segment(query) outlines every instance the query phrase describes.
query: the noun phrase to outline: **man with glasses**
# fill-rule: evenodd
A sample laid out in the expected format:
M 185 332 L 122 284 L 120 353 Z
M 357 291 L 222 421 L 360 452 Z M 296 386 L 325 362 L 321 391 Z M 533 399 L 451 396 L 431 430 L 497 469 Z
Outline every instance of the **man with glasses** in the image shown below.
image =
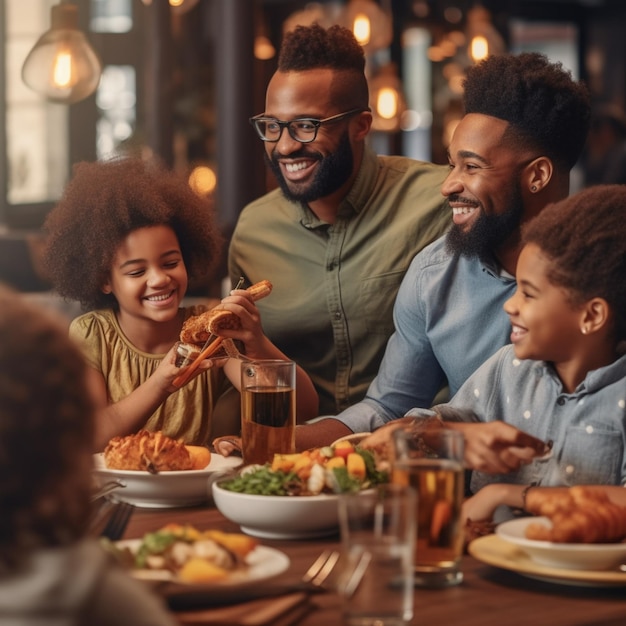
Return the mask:
M 440 190 L 448 168 L 397 156 L 378 156 L 365 144 L 371 125 L 364 53 L 350 30 L 335 25 L 327 30 L 316 24 L 308 27 L 300 26 L 285 36 L 278 60 L 278 68 L 267 87 L 265 111 L 249 120 L 265 146 L 265 159 L 280 186 L 244 208 L 233 235 L 229 252 L 229 274 L 234 283 L 242 274 L 250 284 L 268 278 L 274 285 L 272 296 L 257 303 L 266 335 L 309 373 L 319 393 L 321 413 L 333 414 L 362 399 L 379 366 L 387 340 L 393 331 L 392 308 L 402 277 L 416 253 L 443 233 L 452 221 Z

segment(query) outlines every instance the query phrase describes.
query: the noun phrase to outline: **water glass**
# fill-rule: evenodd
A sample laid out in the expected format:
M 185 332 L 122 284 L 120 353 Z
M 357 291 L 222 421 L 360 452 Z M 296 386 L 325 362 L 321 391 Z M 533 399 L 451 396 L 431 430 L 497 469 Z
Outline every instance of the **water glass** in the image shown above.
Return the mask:
M 411 620 L 413 613 L 413 557 L 414 553 L 416 498 L 413 488 L 394 485 L 383 485 L 376 489 L 358 493 L 339 495 L 339 514 L 342 548 L 341 568 L 338 585 L 339 592 L 342 596 L 344 620 L 348 626 L 403 626 Z

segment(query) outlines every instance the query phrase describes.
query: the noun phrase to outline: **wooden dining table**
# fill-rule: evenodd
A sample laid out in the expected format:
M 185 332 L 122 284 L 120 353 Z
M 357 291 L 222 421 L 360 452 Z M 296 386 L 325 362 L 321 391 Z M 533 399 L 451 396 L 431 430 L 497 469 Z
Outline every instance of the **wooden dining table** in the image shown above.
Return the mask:
M 626 586 L 600 587 L 574 586 L 538 580 L 483 563 L 469 555 L 464 555 L 462 563 L 464 579 L 460 585 L 443 589 L 416 589 L 414 593 L 414 617 L 411 624 L 425 625 L 502 626 L 530 625 L 571 626 L 626 626 Z M 228 520 L 212 505 L 187 508 L 136 509 L 127 527 L 124 539 L 138 538 L 171 522 L 190 524 L 200 529 L 217 529 L 229 532 L 241 532 L 239 526 Z M 322 539 L 298 540 L 260 540 L 262 544 L 282 551 L 291 560 L 288 569 L 271 581 L 278 583 L 296 583 L 323 549 L 339 549 L 339 536 L 332 536 Z M 333 591 L 311 594 L 307 610 L 294 623 L 300 626 L 337 625 L 342 624 L 341 598 Z M 200 616 L 203 607 L 175 607 L 171 610 L 182 609 L 187 619 L 197 610 Z

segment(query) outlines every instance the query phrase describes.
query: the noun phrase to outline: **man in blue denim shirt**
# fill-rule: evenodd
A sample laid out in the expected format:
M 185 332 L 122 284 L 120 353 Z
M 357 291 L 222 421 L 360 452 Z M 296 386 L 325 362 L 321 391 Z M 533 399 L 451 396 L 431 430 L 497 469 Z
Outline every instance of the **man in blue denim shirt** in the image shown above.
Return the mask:
M 451 395 L 491 355 L 509 341 L 510 324 L 501 307 L 515 290 L 515 272 L 520 246 L 520 227 L 540 212 L 546 205 L 569 195 L 569 172 L 578 159 L 586 139 L 590 114 L 589 93 L 583 83 L 575 82 L 559 63 L 550 63 L 542 54 L 527 53 L 490 57 L 467 72 L 464 95 L 465 114 L 454 133 L 449 150 L 450 172 L 441 189 L 452 209 L 454 224 L 450 232 L 416 255 L 402 283 L 394 308 L 395 332 L 389 340 L 380 369 L 363 400 L 334 417 L 297 428 L 297 447 L 301 449 L 327 443 L 352 432 L 370 431 L 404 415 L 412 407 L 429 407 L 438 391 L 448 383 Z M 489 436 L 482 434 L 475 446 L 469 441 L 468 455 L 475 455 L 475 467 L 494 460 L 494 442 L 544 450 L 540 442 L 503 423 L 492 422 Z

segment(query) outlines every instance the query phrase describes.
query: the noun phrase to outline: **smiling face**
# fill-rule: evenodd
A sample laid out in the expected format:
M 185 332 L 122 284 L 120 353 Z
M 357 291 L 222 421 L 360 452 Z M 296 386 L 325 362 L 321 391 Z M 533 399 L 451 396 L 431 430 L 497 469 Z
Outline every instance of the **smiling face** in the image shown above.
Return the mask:
M 121 316 L 144 319 L 159 322 L 170 321 L 177 316 L 178 309 L 187 289 L 187 273 L 176 234 L 169 226 L 159 225 L 136 229 L 128 234 L 116 251 L 109 278 L 102 289 L 105 293 L 113 293 L 118 303 Z
M 461 121 L 455 130 L 449 149 L 449 162 L 451 170 L 442 187 L 442 192 L 452 208 L 454 224 L 449 233 L 448 244 L 453 251 L 475 256 L 500 245 L 512 235 L 516 236 L 524 211 L 520 174 L 531 159 L 526 151 L 516 150 L 504 138 L 509 123 L 499 119 L 479 114 L 467 114 Z
M 362 146 L 358 145 L 369 129 L 369 123 L 365 124 L 364 119 L 369 119 L 369 114 L 360 113 L 320 126 L 315 141 L 304 144 L 296 141 L 289 134 L 288 130 L 284 129 L 277 143 L 265 142 L 266 158 L 285 196 L 291 200 L 309 203 L 348 189 L 356 173 L 362 152 Z M 267 91 L 265 115 L 285 121 L 300 117 L 323 119 L 344 112 L 333 95 L 336 91 L 337 73 L 329 69 L 316 69 L 299 72 L 276 72 L 270 81 Z
M 518 358 L 542 360 L 562 364 L 574 358 L 578 355 L 582 336 L 580 330 L 584 313 L 584 304 L 578 306 L 574 304 L 567 290 L 550 282 L 548 275 L 551 266 L 551 262 L 537 245 L 530 243 L 523 248 L 518 261 L 516 277 L 517 287 L 515 294 L 505 303 L 504 309 L 509 316 L 512 326 L 511 340 Z

